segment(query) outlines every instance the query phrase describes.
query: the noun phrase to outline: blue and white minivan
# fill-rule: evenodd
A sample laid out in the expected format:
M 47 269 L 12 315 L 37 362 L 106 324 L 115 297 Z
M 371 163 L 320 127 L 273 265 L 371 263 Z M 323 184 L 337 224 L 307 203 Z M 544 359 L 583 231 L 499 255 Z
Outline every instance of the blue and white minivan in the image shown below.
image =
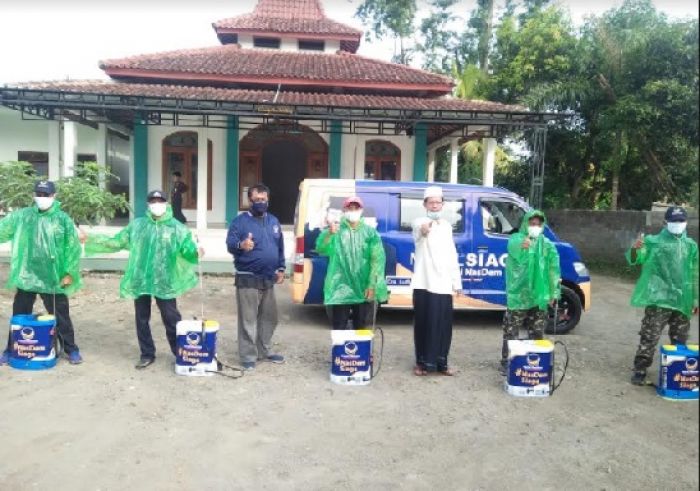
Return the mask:
M 312 305 L 323 305 L 323 286 L 328 260 L 314 251 L 315 242 L 320 232 L 327 224 L 328 215 L 337 216 L 346 197 L 358 195 L 365 203 L 364 220 L 377 229 L 383 241 L 387 259 L 386 278 L 390 293 L 387 307 L 412 308 L 411 281 L 414 257 L 414 246 L 411 229 L 414 219 L 425 214 L 422 197 L 424 188 L 435 183 L 336 179 L 307 179 L 301 182 L 295 215 L 294 233 L 296 237 L 292 289 L 294 302 Z M 506 189 L 458 184 L 437 183 L 444 189 L 443 217 L 451 222 L 461 266 L 464 296 L 455 299 L 455 309 L 488 310 L 506 310 L 505 278 L 505 264 L 509 235 L 518 230 L 522 217 L 530 207 L 523 199 Z M 562 294 L 557 313 L 556 333 L 568 332 L 578 324 L 582 311 L 590 309 L 591 289 L 589 274 L 576 249 L 570 244 L 563 242 L 547 227 L 544 233 L 556 246 L 560 256 L 562 281 Z M 554 327 L 552 311 L 549 332 Z

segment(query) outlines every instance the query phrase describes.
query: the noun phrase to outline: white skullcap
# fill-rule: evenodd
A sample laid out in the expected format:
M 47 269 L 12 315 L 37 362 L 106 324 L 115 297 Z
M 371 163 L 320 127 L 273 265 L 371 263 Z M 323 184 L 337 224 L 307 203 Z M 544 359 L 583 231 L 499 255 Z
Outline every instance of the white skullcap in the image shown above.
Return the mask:
M 438 186 L 430 186 L 426 188 L 425 188 L 423 197 L 425 198 L 423 199 L 432 198 L 443 198 L 443 195 L 442 188 Z

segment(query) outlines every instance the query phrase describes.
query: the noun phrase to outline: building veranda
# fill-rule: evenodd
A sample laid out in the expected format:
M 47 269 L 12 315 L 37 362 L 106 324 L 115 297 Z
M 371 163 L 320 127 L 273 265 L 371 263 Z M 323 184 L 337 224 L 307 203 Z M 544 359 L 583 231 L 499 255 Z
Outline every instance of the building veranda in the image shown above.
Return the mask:
M 26 160 L 51 179 L 72 174 L 81 161 L 93 160 L 107 164 L 120 179 L 110 185 L 116 191 L 127 192 L 136 216 L 144 212 L 147 189 L 170 189 L 172 172 L 179 171 L 190 190 L 183 201 L 184 215 L 200 229 L 222 225 L 247 208 L 246 189 L 261 180 L 272 189 L 271 212 L 291 224 L 299 181 L 316 177 L 398 180 L 434 180 L 436 149 L 447 146 L 451 147 L 451 182 L 457 182 L 457 147 L 469 139 L 484 139 L 483 185 L 493 185 L 496 140 L 513 131 L 544 127 L 553 116 L 493 102 L 452 99 L 452 81 L 444 76 L 356 55 L 362 32 L 327 18 L 319 0 L 259 0 L 252 13 L 216 22 L 212 25 L 221 45 L 205 48 L 148 54 L 99 62 L 109 80 L 17 83 L 0 87 L 0 160 Z

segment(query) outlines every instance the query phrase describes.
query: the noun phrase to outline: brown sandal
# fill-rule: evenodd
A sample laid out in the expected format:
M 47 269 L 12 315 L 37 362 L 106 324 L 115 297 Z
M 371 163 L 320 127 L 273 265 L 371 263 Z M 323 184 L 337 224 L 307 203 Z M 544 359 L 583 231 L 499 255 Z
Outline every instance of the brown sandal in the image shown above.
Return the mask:
M 456 371 L 450 368 L 446 368 L 445 370 L 442 370 L 435 372 L 437 375 L 448 376 L 454 376 L 456 373 Z

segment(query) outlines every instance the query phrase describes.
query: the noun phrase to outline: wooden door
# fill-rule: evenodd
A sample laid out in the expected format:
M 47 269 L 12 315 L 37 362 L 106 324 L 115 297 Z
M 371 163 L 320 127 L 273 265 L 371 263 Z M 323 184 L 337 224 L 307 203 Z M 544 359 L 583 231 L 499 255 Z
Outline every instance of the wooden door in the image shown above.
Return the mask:
M 241 153 L 239 172 L 239 206 L 241 210 L 249 208 L 247 192 L 248 188 L 260 182 L 261 176 L 261 151 L 246 151 Z
M 308 156 L 306 175 L 307 178 L 328 178 L 328 154 L 319 152 L 311 152 Z

